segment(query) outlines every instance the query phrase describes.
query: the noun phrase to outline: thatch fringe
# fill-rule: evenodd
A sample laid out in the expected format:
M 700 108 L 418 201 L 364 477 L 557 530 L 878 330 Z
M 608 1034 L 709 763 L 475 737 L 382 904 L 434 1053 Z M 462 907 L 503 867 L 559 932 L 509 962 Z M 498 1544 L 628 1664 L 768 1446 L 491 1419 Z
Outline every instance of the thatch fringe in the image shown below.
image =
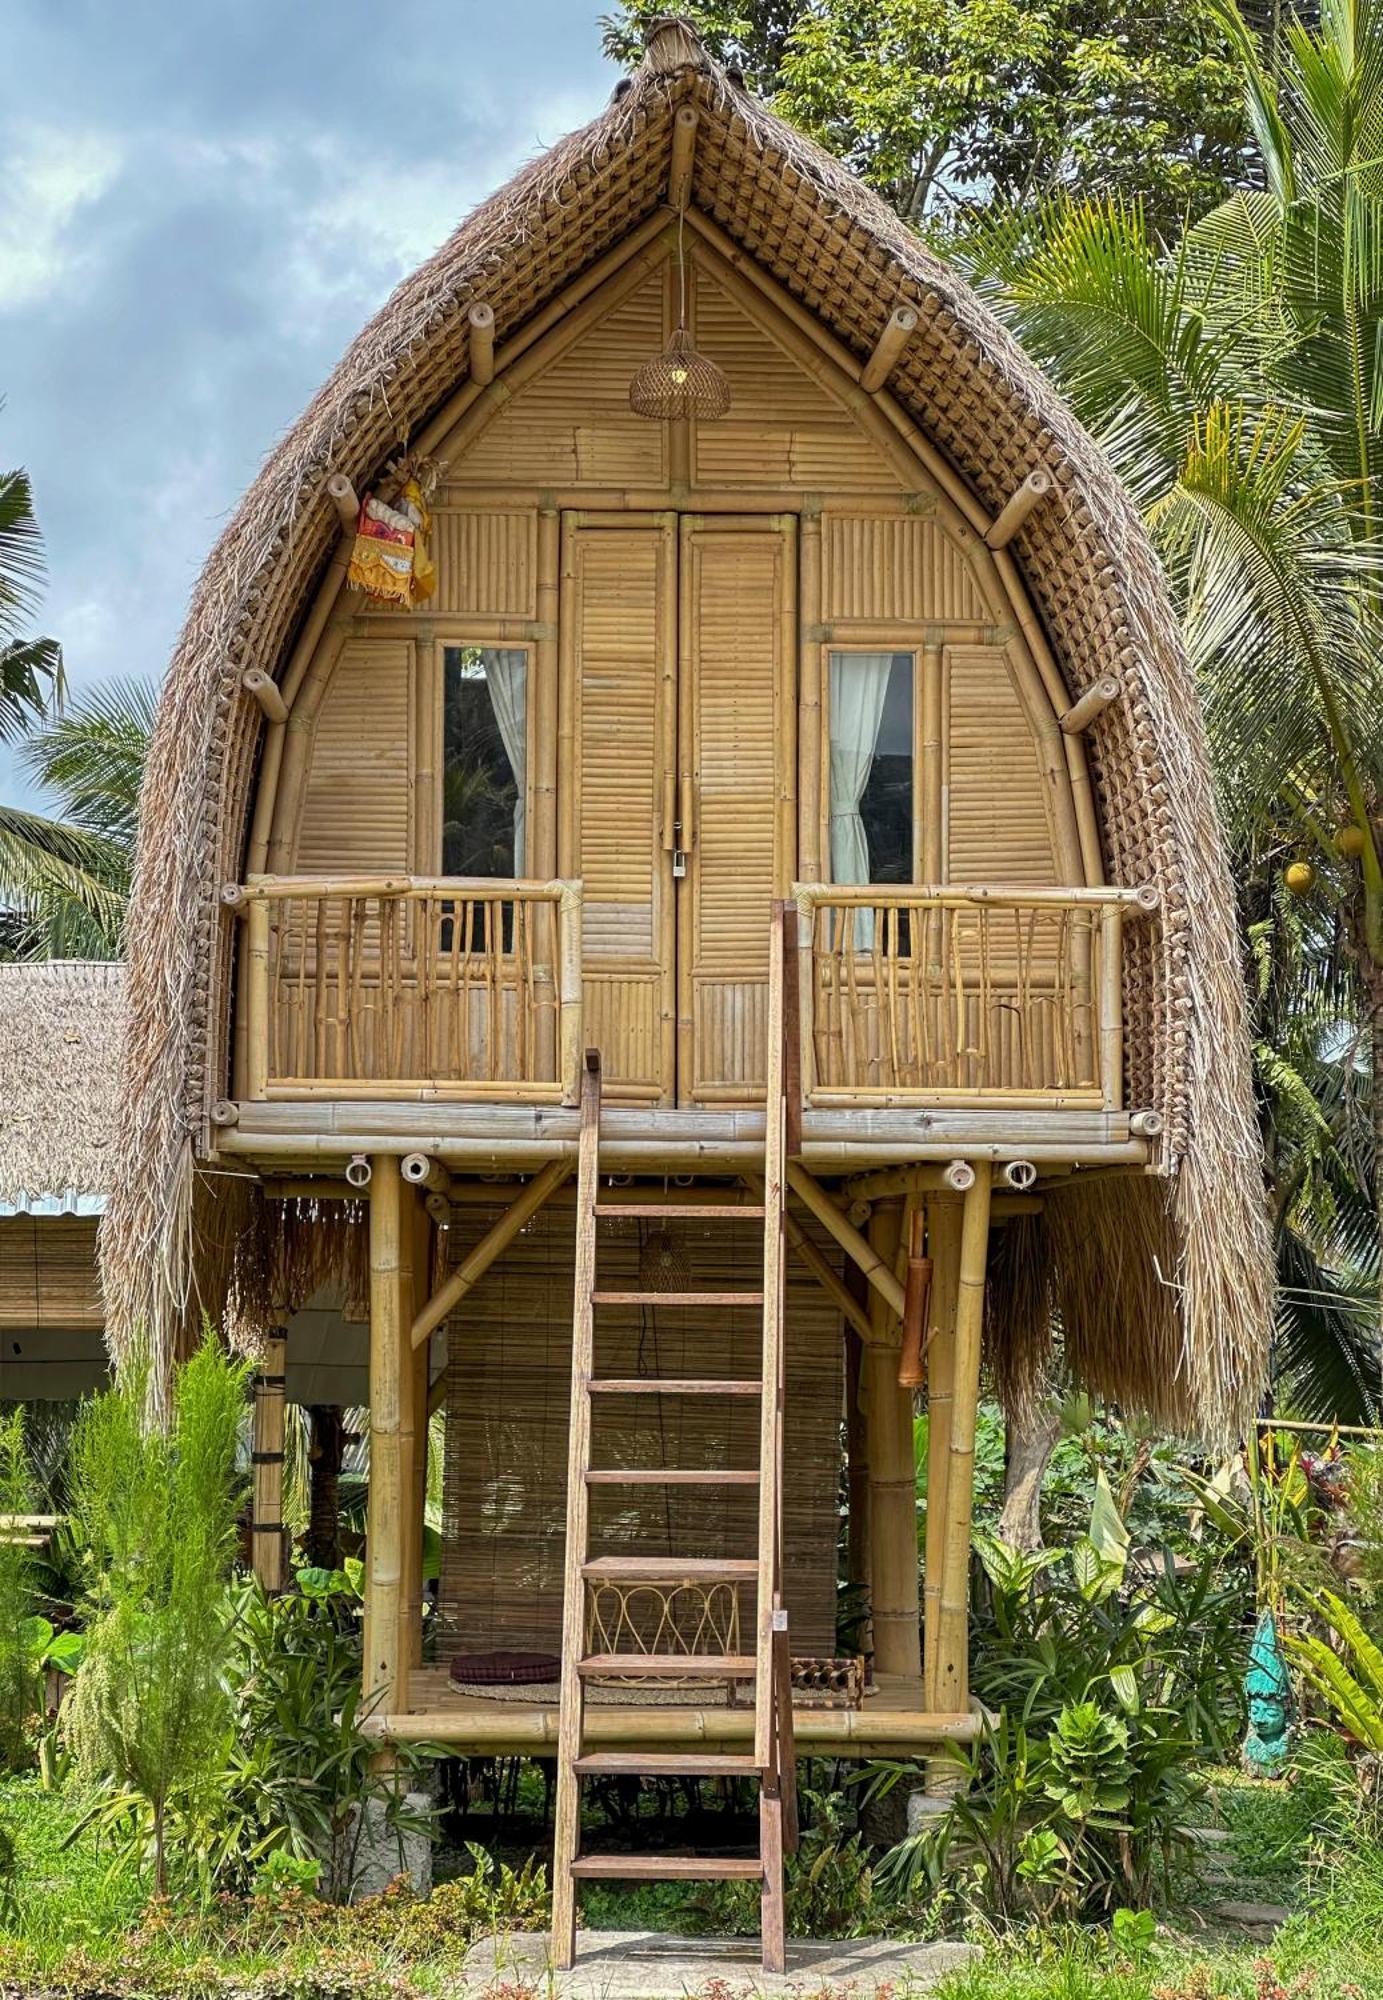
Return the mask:
M 324 479 L 336 469 L 367 486 L 405 434 L 416 434 L 468 375 L 467 305 L 487 300 L 500 346 L 558 290 L 658 208 L 665 195 L 673 109 L 690 100 L 701 114 L 692 199 L 861 359 L 897 303 L 914 303 L 921 324 L 892 380 L 892 394 L 993 516 L 1037 464 L 1053 472 L 1056 498 L 1031 516 L 1012 547 L 1074 698 L 1095 677 L 1117 671 L 1126 689 L 1087 738 L 1113 882 L 1158 886 L 1160 917 L 1131 931 L 1125 981 L 1130 1102 L 1164 1115 L 1164 1166 L 1175 1175 L 1170 1205 L 1151 1187 L 1120 1208 L 1129 1230 L 1121 1256 L 1155 1255 L 1180 1304 L 1180 1338 L 1170 1341 L 1164 1312 L 1154 1344 L 1177 1362 L 1177 1402 L 1207 1430 L 1233 1425 L 1248 1406 L 1265 1357 L 1272 1301 L 1230 883 L 1195 691 L 1157 564 L 1132 502 L 1089 437 L 1006 332 L 965 286 L 841 165 L 746 95 L 678 24 L 656 32 L 645 64 L 602 116 L 526 168 L 395 292 L 264 467 L 203 571 L 166 684 L 146 785 L 130 937 L 130 1023 L 117 1178 L 102 1234 L 112 1345 L 118 1356 L 147 1322 L 159 1354 L 171 1356 L 192 1303 L 192 1164 L 210 1150 L 209 1104 L 226 1086 L 234 924 L 217 903 L 218 883 L 241 869 L 262 714 L 238 689 L 246 662 L 278 674 L 337 537 Z M 1127 1323 L 1105 1316 L 1103 1337 L 1087 1314 L 1080 1351 L 1110 1389 L 1164 1406 L 1167 1387 L 1140 1363 L 1120 1368 Z M 1128 1284 L 1128 1300 L 1166 1306 L 1160 1277 Z

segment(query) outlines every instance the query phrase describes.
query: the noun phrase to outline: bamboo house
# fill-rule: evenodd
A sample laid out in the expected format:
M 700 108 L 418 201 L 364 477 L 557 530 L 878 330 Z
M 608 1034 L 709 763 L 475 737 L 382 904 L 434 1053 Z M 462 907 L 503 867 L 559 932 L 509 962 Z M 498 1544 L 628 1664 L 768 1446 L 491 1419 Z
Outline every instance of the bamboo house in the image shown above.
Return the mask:
M 729 1766 L 764 1778 L 764 1882 L 792 1814 L 777 1778 L 793 1748 L 910 1752 L 973 1733 L 965 1646 L 974 1418 L 982 1363 L 1016 1407 L 1037 1393 L 1058 1326 L 1063 1367 L 1090 1389 L 1183 1428 L 1223 1434 L 1250 1411 L 1264 1361 L 1270 1290 L 1233 903 L 1192 678 L 1140 518 L 1098 450 L 983 305 L 840 165 L 769 112 L 671 21 L 597 120 L 529 165 L 396 291 L 265 465 L 206 565 L 167 681 L 146 789 L 130 947 L 128 1072 L 102 1260 L 117 1354 L 146 1326 L 170 1359 L 210 1315 L 275 1354 L 290 1313 L 329 1280 L 369 1311 L 371 1435 L 366 1676 L 381 1737 L 558 1755 L 558 1939 L 570 1928 L 570 1883 L 602 1864 L 578 1853 L 573 1785 L 593 1770 Z M 448 1413 L 441 1586 L 424 1647 L 419 1552 L 426 1415 Z M 863 1638 L 837 1631 L 841 1422 L 849 1443 L 847 1579 L 867 1611 Z M 272 1396 L 259 1463 L 263 1569 L 278 1578 Z M 918 1569 L 913 1409 L 931 1411 L 926 1557 Z

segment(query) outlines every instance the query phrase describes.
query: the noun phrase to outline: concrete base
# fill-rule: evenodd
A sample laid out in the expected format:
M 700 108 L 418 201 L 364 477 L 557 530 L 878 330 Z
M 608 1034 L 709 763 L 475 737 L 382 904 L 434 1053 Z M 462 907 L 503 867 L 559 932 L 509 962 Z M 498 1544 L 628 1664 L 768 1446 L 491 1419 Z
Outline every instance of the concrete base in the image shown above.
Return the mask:
M 552 1972 L 549 1940 L 546 1934 L 517 1934 L 481 1939 L 466 1955 L 463 1970 L 468 1991 L 508 1983 L 537 1987 L 546 2000 L 679 2000 L 705 1990 L 711 1981 L 724 1982 L 729 2000 L 748 1995 L 795 1996 L 829 1989 L 834 1996 L 849 1992 L 867 2000 L 885 1985 L 901 2000 L 928 1992 L 942 1977 L 967 1965 L 978 1955 L 978 1947 L 958 1943 L 902 1944 L 889 1940 L 789 1941 L 785 1974 L 764 1973 L 757 1938 L 683 1938 L 655 1932 L 578 1932 L 576 1965 L 571 1972 Z
M 432 1888 L 432 1840 L 428 1825 L 419 1830 L 400 1830 L 390 1825 L 385 1802 L 371 1798 L 365 1805 L 363 1825 L 354 1814 L 335 1851 L 326 1861 L 322 1893 L 327 1900 L 352 1903 L 382 1892 L 396 1877 L 407 1875 L 416 1894 L 426 1896 Z M 422 1815 L 430 1813 L 434 1803 L 427 1793 L 407 1793 L 404 1803 L 410 1812 Z

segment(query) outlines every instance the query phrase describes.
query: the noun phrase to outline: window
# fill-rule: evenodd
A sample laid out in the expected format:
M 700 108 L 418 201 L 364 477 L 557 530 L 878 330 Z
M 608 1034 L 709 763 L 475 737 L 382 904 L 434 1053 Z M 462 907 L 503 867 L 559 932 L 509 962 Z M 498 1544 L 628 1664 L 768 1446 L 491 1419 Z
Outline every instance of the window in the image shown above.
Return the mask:
M 447 647 L 444 653 L 442 871 L 445 876 L 520 878 L 525 873 L 527 749 L 527 652 L 522 649 Z
M 908 884 L 914 879 L 914 703 L 915 655 L 909 652 L 831 652 L 829 659 L 829 845 L 832 881 L 843 884 Z

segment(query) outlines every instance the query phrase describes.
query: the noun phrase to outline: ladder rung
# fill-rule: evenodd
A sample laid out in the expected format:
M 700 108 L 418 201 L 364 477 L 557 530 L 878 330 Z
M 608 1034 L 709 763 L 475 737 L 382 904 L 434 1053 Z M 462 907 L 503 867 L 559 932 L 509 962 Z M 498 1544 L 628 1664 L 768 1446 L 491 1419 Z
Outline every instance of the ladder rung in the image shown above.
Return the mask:
M 723 1858 L 690 1856 L 618 1855 L 579 1856 L 571 1865 L 571 1874 L 577 1878 L 696 1880 L 729 1879 L 760 1880 L 764 1873 L 763 1862 L 757 1858 Z
M 592 1379 L 587 1386 L 590 1394 L 761 1395 L 763 1383 L 756 1379 L 624 1378 Z
M 757 1776 L 760 1769 L 752 1755 L 707 1753 L 678 1755 L 663 1755 L 647 1752 L 598 1752 L 579 1757 L 575 1762 L 575 1770 L 583 1776 L 610 1775 L 661 1776 Z
M 720 1308 L 732 1308 L 738 1306 L 761 1306 L 764 1298 L 761 1291 L 728 1292 L 720 1291 L 666 1291 L 611 1291 L 597 1290 L 592 1292 L 592 1303 L 596 1305 L 622 1305 L 641 1304 L 670 1306 L 704 1306 Z
M 591 1558 L 582 1564 L 582 1575 L 590 1579 L 664 1582 L 753 1579 L 759 1574 L 756 1559 L 718 1558 L 685 1558 L 645 1555 L 641 1556 L 610 1556 Z
M 712 1469 L 603 1468 L 587 1470 L 585 1476 L 588 1485 L 675 1485 L 689 1486 L 705 1484 L 732 1486 L 757 1486 L 761 1477 L 757 1470 L 733 1469 Z
M 694 1204 L 612 1203 L 597 1203 L 595 1210 L 597 1218 L 651 1217 L 657 1219 L 725 1219 L 736 1217 L 760 1219 L 766 1215 L 763 1204 Z
M 755 1676 L 756 1661 L 753 1655 L 604 1653 L 591 1655 L 577 1662 L 578 1671 L 583 1678 L 716 1679 L 743 1679 Z

